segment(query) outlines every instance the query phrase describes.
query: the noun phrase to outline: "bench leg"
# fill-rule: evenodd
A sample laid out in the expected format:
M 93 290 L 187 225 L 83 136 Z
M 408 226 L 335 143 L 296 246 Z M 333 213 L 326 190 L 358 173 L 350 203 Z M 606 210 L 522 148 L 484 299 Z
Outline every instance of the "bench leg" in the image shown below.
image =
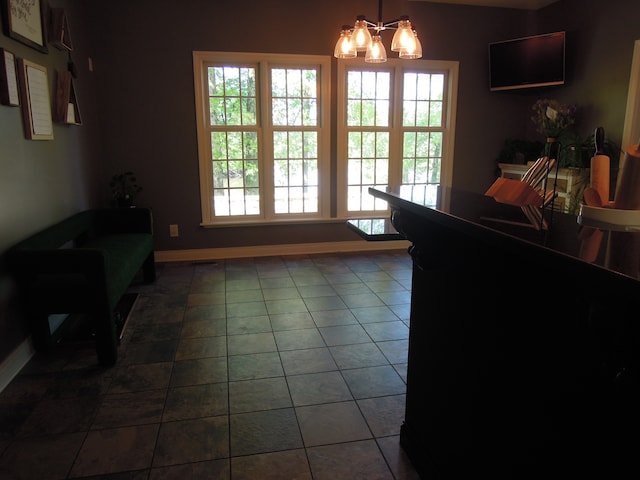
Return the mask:
M 48 318 L 48 314 L 40 312 L 29 312 L 30 332 L 34 347 L 38 351 L 45 351 L 51 349 L 52 345 L 51 333 Z
M 99 312 L 95 320 L 96 353 L 100 364 L 106 366 L 111 366 L 115 364 L 117 359 L 117 344 L 115 323 L 111 312 Z
M 145 261 L 143 265 L 143 278 L 146 283 L 152 283 L 156 278 L 156 270 L 154 253 L 152 252 Z

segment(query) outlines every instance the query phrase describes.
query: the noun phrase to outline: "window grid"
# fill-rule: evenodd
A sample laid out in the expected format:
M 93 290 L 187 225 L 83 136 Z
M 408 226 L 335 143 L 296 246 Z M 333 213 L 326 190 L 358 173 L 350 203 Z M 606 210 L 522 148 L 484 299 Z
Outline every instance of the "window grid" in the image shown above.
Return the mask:
M 388 184 L 389 178 L 389 131 L 353 131 L 348 133 L 349 139 L 348 168 L 347 174 L 348 194 L 348 210 L 382 210 L 386 209 L 386 203 L 379 201 L 367 193 L 369 187 L 385 188 Z
M 211 133 L 212 150 L 213 194 L 213 207 L 215 214 L 219 216 L 242 215 L 256 215 L 260 213 L 259 197 L 259 177 L 257 151 L 257 137 L 256 132 L 228 131 Z
M 401 192 L 406 196 L 410 191 L 411 196 L 419 195 L 422 201 L 430 205 L 435 205 L 437 198 L 437 188 L 441 181 L 443 136 L 441 131 L 432 131 L 443 125 L 444 74 L 408 72 L 403 74 L 403 109 L 402 113 L 403 125 L 402 181 L 400 187 Z
M 318 69 L 290 68 L 272 68 L 271 76 L 272 123 L 274 127 L 273 139 L 274 163 L 274 211 L 276 215 L 291 214 L 318 213 L 320 202 L 318 184 L 318 133 L 315 129 L 318 125 Z M 309 128 L 313 130 L 302 130 L 298 127 Z
M 320 56 L 209 52 L 194 52 L 194 81 L 196 89 L 196 103 L 201 113 L 197 116 L 202 214 L 202 224 L 249 224 L 292 219 L 322 219 L 330 215 L 330 189 L 321 187 L 330 183 L 330 124 L 328 120 L 329 102 L 330 56 Z
M 276 131 L 274 135 L 274 174 L 275 214 L 288 213 L 314 213 L 318 211 L 319 194 L 318 189 L 318 165 L 317 132 L 295 131 Z
M 257 98 L 256 87 L 256 69 L 252 67 L 213 66 L 208 68 L 210 125 L 256 125 L 257 120 L 256 115 Z
M 354 65 L 351 61 L 339 76 L 345 82 L 344 95 L 338 105 L 345 105 L 342 130 L 344 137 L 339 137 L 339 149 L 345 157 L 347 173 L 345 184 L 346 195 L 340 211 L 348 218 L 375 216 L 388 209 L 388 205 L 368 193 L 369 187 L 382 188 L 391 188 L 429 205 L 435 205 L 437 198 L 437 190 L 443 179 L 443 146 L 446 141 L 446 88 L 448 67 L 434 72 L 432 67 L 427 67 L 425 71 L 404 69 L 404 62 L 389 63 L 381 68 L 366 64 Z M 379 148 L 382 131 L 387 141 L 385 148 L 371 152 L 373 148 Z M 340 148 L 340 138 L 345 138 L 345 147 Z M 394 103 L 401 108 L 394 111 Z

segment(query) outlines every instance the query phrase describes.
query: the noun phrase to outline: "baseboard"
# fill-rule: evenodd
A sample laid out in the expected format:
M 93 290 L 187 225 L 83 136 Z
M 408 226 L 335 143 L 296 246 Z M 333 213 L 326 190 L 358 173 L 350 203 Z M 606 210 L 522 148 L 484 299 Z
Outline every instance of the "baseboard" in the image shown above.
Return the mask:
M 366 252 L 396 250 L 405 250 L 412 244 L 408 241 L 404 240 L 378 241 L 363 241 L 327 242 L 290 244 L 238 247 L 232 247 L 201 249 L 155 251 L 155 260 L 160 263 L 190 261 L 206 261 L 239 258 L 312 254 L 345 253 L 354 252 Z
M 35 351 L 30 336 L 20 344 L 0 365 L 0 393 L 4 390 L 20 371 L 35 354 Z

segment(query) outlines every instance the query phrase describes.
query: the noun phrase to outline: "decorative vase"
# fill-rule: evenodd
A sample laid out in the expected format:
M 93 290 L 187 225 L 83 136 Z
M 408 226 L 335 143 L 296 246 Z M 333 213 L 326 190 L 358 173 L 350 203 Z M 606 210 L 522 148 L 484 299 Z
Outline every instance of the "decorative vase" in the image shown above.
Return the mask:
M 126 196 L 127 197 L 120 197 L 116 199 L 116 206 L 119 208 L 131 208 L 135 205 L 133 205 L 133 201 L 130 197 Z

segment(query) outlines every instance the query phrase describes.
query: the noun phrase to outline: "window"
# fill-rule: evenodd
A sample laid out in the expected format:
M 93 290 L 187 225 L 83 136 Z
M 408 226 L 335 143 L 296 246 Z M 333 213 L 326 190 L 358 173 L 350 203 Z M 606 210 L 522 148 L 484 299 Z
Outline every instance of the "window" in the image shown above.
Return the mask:
M 323 219 L 329 216 L 329 105 L 330 57 L 233 53 L 194 52 L 194 72 L 197 114 L 202 216 L 202 224 L 258 223 L 267 221 Z
M 338 61 L 338 168 L 341 173 L 338 177 L 338 197 L 339 215 L 345 218 L 379 216 L 388 209 L 387 203 L 368 194 L 368 187 L 390 187 L 429 205 L 435 205 L 438 184 L 451 185 L 458 63 L 454 62 L 435 62 L 431 61 L 411 62 L 389 59 L 386 63 L 373 65 L 353 59 Z

